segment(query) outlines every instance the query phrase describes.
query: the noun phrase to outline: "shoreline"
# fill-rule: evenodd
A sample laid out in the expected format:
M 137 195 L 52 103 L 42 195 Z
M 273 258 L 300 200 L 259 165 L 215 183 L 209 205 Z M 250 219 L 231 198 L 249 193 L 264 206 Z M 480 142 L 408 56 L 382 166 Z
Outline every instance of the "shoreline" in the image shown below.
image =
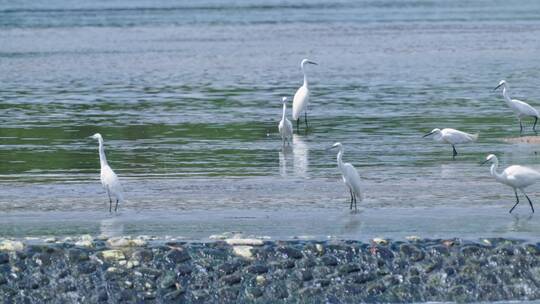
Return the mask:
M 95 237 L 85 235 L 62 240 L 49 239 L 42 243 L 24 242 L 4 239 L 0 241 L 0 293 L 5 303 L 30 301 L 35 302 L 59 301 L 66 303 L 90 302 L 95 303 L 139 302 L 152 303 L 225 303 L 246 302 L 263 303 L 270 302 L 299 303 L 351 302 L 506 301 L 511 300 L 528 301 L 540 299 L 540 243 L 501 238 L 487 238 L 475 242 L 459 239 L 421 239 L 413 237 L 403 241 L 376 238 L 369 242 L 338 240 L 321 241 L 301 240 L 278 241 L 231 235 L 221 235 L 209 242 L 191 242 L 135 237 Z

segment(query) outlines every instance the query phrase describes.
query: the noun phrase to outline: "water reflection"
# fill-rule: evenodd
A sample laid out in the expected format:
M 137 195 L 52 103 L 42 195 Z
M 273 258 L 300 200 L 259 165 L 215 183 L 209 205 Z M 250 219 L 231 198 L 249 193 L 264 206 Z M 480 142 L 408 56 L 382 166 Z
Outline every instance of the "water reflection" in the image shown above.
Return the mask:
M 100 236 L 109 238 L 111 237 L 120 236 L 124 235 L 124 224 L 119 218 L 115 216 L 116 217 L 107 218 L 100 221 Z
M 527 215 L 512 214 L 513 219 L 509 226 L 509 231 L 519 232 L 520 231 L 528 231 L 533 227 L 530 225 L 530 221 L 533 217 L 533 213 L 531 213 Z
M 309 155 L 309 150 L 308 146 L 304 140 L 304 137 L 293 133 L 293 140 L 292 138 L 293 145 L 292 150 L 293 148 L 294 164 L 293 162 L 294 172 L 295 176 L 300 177 L 308 177 L 309 161 L 308 159 Z
M 360 235 L 361 226 L 362 222 L 360 217 L 357 213 L 359 212 L 352 212 L 345 218 L 347 218 L 344 224 L 342 231 L 343 234 L 350 235 Z
M 279 153 L 279 164 L 280 176 L 285 177 L 288 175 L 289 168 L 288 167 L 288 163 L 290 167 L 293 162 L 293 158 L 292 160 L 293 154 L 293 150 L 292 146 L 288 145 L 290 146 L 283 146 L 281 151 Z

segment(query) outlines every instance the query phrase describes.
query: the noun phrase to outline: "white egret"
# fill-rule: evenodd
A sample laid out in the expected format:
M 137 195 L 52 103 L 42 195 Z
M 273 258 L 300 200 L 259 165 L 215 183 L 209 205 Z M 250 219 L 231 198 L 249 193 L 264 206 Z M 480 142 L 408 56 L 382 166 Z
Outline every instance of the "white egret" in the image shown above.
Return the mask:
M 534 208 L 532 202 L 528 196 L 523 189 L 533 184 L 540 179 L 540 172 L 527 167 L 517 165 L 513 165 L 506 168 L 502 173 L 498 173 L 497 171 L 499 163 L 497 158 L 494 154 L 490 154 L 482 164 L 489 162 L 493 163 L 492 164 L 490 170 L 491 175 L 500 183 L 507 185 L 513 188 L 515 194 L 516 200 L 515 205 L 509 210 L 510 214 L 519 203 L 519 198 L 517 193 L 517 189 L 521 190 L 527 199 L 529 203 L 533 213 L 534 213 Z
M 286 142 L 290 144 L 290 141 L 292 137 L 293 131 L 292 123 L 286 118 L 286 105 L 287 97 L 283 97 L 282 99 L 283 107 L 282 114 L 282 118 L 280 122 L 279 121 L 278 129 L 282 139 L 282 144 L 285 145 L 285 141 Z
M 343 153 L 343 147 L 341 143 L 337 142 L 330 148 L 338 148 L 337 161 L 338 167 L 341 172 L 343 181 L 348 188 L 350 192 L 351 198 L 350 209 L 352 210 L 354 201 L 354 205 L 355 211 L 357 208 L 357 199 L 362 200 L 361 193 L 361 180 L 357 170 L 349 163 L 343 163 L 342 159 Z
M 292 116 L 293 120 L 296 120 L 297 124 L 297 131 L 299 128 L 299 122 L 302 111 L 305 111 L 305 120 L 306 128 L 308 127 L 307 116 L 307 107 L 309 102 L 309 98 L 310 92 L 309 92 L 307 76 L 305 70 L 305 64 L 312 64 L 316 65 L 318 64 L 308 59 L 303 59 L 301 62 L 301 69 L 303 73 L 304 79 L 303 85 L 297 90 L 295 94 L 293 99 L 292 112 Z
M 515 99 L 511 99 L 508 92 L 508 86 L 506 80 L 501 80 L 498 86 L 493 89 L 496 90 L 500 87 L 503 87 L 502 93 L 506 103 L 512 110 L 516 115 L 518 119 L 520 126 L 520 134 L 523 130 L 522 119 L 526 117 L 534 117 L 535 121 L 534 120 L 533 131 L 536 131 L 535 127 L 540 116 L 538 111 L 534 108 L 528 104 L 522 101 Z
M 470 143 L 476 141 L 478 137 L 478 134 L 471 134 L 467 133 L 457 130 L 449 128 L 440 129 L 436 128 L 429 133 L 423 136 L 424 137 L 431 136 L 429 135 L 434 135 L 434 139 L 436 142 L 449 144 L 452 145 L 453 151 L 453 160 L 455 157 L 458 154 L 455 148 L 455 145 L 458 144 Z
M 95 134 L 90 137 L 98 140 L 99 144 L 99 148 L 100 166 L 101 168 L 100 173 L 100 177 L 102 185 L 105 189 L 108 195 L 110 203 L 109 211 L 112 212 L 112 201 L 111 194 L 116 198 L 115 212 L 117 212 L 119 202 L 123 201 L 122 187 L 119 180 L 117 176 L 108 164 L 106 158 L 104 151 L 103 143 L 103 139 L 100 133 Z

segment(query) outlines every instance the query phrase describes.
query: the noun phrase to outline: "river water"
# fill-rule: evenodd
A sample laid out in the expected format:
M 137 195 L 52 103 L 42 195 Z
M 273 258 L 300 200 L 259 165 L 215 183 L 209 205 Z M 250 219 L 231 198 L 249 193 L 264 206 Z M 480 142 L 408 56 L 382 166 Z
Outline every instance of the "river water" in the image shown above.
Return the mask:
M 540 108 L 540 28 L 539 1 L 520 1 L 518 6 L 507 1 L 294 1 L 178 1 L 0 1 L 0 235 L 17 237 L 92 233 L 175 235 L 197 239 L 228 230 L 280 238 L 336 238 L 367 239 L 374 236 L 398 238 L 413 234 L 423 237 L 478 237 L 499 236 L 538 240 L 540 223 L 524 200 L 510 216 L 508 212 L 514 201 L 512 189 L 497 184 L 479 164 L 490 152 L 498 155 L 502 165 L 521 164 L 540 169 L 535 137 L 520 137 L 517 121 L 495 88 L 501 78 L 508 80 L 511 95 Z M 282 149 L 276 127 L 281 115 L 281 96 L 292 96 L 303 80 L 299 62 L 306 56 L 320 64 L 306 67 L 312 94 L 309 109 L 310 130 L 295 134 L 291 148 Z M 126 200 L 115 217 L 108 214 L 108 200 L 100 185 L 97 143 L 88 137 L 98 131 L 103 135 L 109 163 L 123 182 Z M 335 151 L 325 150 L 337 140 L 345 145 L 344 160 L 355 165 L 363 180 L 364 198 L 356 215 L 348 211 L 348 193 L 336 168 Z M 450 147 L 421 137 L 435 127 L 450 127 L 481 135 L 477 143 L 458 147 L 459 156 L 453 162 Z M 527 188 L 532 201 L 540 202 L 540 185 Z M 531 119 L 526 121 L 526 135 L 533 136 Z

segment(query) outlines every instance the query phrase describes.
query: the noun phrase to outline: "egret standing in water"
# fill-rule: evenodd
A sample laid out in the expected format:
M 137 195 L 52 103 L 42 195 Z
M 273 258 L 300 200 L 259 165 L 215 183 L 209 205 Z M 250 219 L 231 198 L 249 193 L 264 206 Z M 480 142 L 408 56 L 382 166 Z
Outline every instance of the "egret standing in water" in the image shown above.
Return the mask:
M 312 64 L 316 65 L 318 64 L 308 59 L 303 59 L 301 62 L 301 69 L 303 73 L 304 79 L 303 85 L 297 90 L 295 94 L 293 99 L 292 112 L 292 116 L 293 120 L 296 120 L 297 124 L 297 132 L 299 128 L 300 115 L 305 110 L 305 119 L 306 129 L 308 128 L 307 113 L 307 107 L 309 102 L 310 92 L 309 92 L 307 76 L 305 70 L 305 64 Z
M 116 198 L 115 212 L 117 212 L 119 202 L 123 201 L 122 188 L 119 180 L 117 176 L 108 164 L 106 158 L 104 151 L 103 143 L 103 139 L 100 133 L 95 134 L 90 137 L 98 140 L 99 144 L 99 153 L 101 170 L 100 171 L 100 176 L 101 182 L 107 193 L 109 197 L 110 205 L 109 211 L 112 212 L 112 201 L 111 194 Z
M 282 99 L 283 107 L 282 114 L 282 118 L 280 122 L 279 121 L 278 129 L 282 139 L 282 143 L 284 147 L 286 141 L 289 145 L 292 138 L 293 130 L 292 124 L 286 117 L 286 105 L 287 97 L 283 97 Z
M 506 103 L 513 111 L 516 115 L 518 119 L 520 126 L 520 134 L 523 130 L 522 119 L 526 117 L 533 117 L 534 119 L 533 131 L 537 131 L 535 129 L 539 117 L 539 112 L 534 108 L 528 104 L 522 101 L 515 99 L 511 99 L 508 92 L 508 86 L 506 80 L 501 80 L 498 86 L 493 90 L 497 90 L 499 87 L 503 87 L 502 93 Z
M 508 167 L 501 173 L 497 173 L 498 165 L 498 159 L 494 154 L 490 154 L 482 164 L 489 162 L 493 163 L 492 164 L 490 170 L 491 175 L 500 183 L 507 185 L 513 188 L 516 198 L 516 202 L 509 212 L 510 214 L 519 203 L 519 198 L 517 193 L 517 189 L 521 190 L 527 199 L 530 205 L 532 211 L 534 214 L 534 208 L 532 202 L 528 196 L 523 189 L 533 184 L 540 179 L 540 172 L 537 171 L 524 166 L 514 165 Z
M 362 200 L 361 193 L 361 182 L 360 177 L 357 170 L 349 163 L 343 163 L 342 159 L 343 153 L 343 147 L 341 143 L 337 142 L 330 148 L 338 148 L 337 161 L 338 167 L 341 172 L 343 181 L 348 188 L 350 192 L 351 198 L 350 209 L 352 210 L 354 201 L 354 207 L 357 211 L 357 199 Z
M 478 134 L 471 134 L 467 133 L 457 130 L 449 128 L 445 128 L 441 130 L 442 129 L 435 128 L 429 133 L 423 136 L 424 137 L 431 136 L 429 135 L 434 135 L 434 139 L 436 142 L 449 144 L 452 145 L 453 151 L 453 160 L 458 153 L 455 148 L 455 145 L 458 144 L 470 143 L 476 141 L 478 137 Z

